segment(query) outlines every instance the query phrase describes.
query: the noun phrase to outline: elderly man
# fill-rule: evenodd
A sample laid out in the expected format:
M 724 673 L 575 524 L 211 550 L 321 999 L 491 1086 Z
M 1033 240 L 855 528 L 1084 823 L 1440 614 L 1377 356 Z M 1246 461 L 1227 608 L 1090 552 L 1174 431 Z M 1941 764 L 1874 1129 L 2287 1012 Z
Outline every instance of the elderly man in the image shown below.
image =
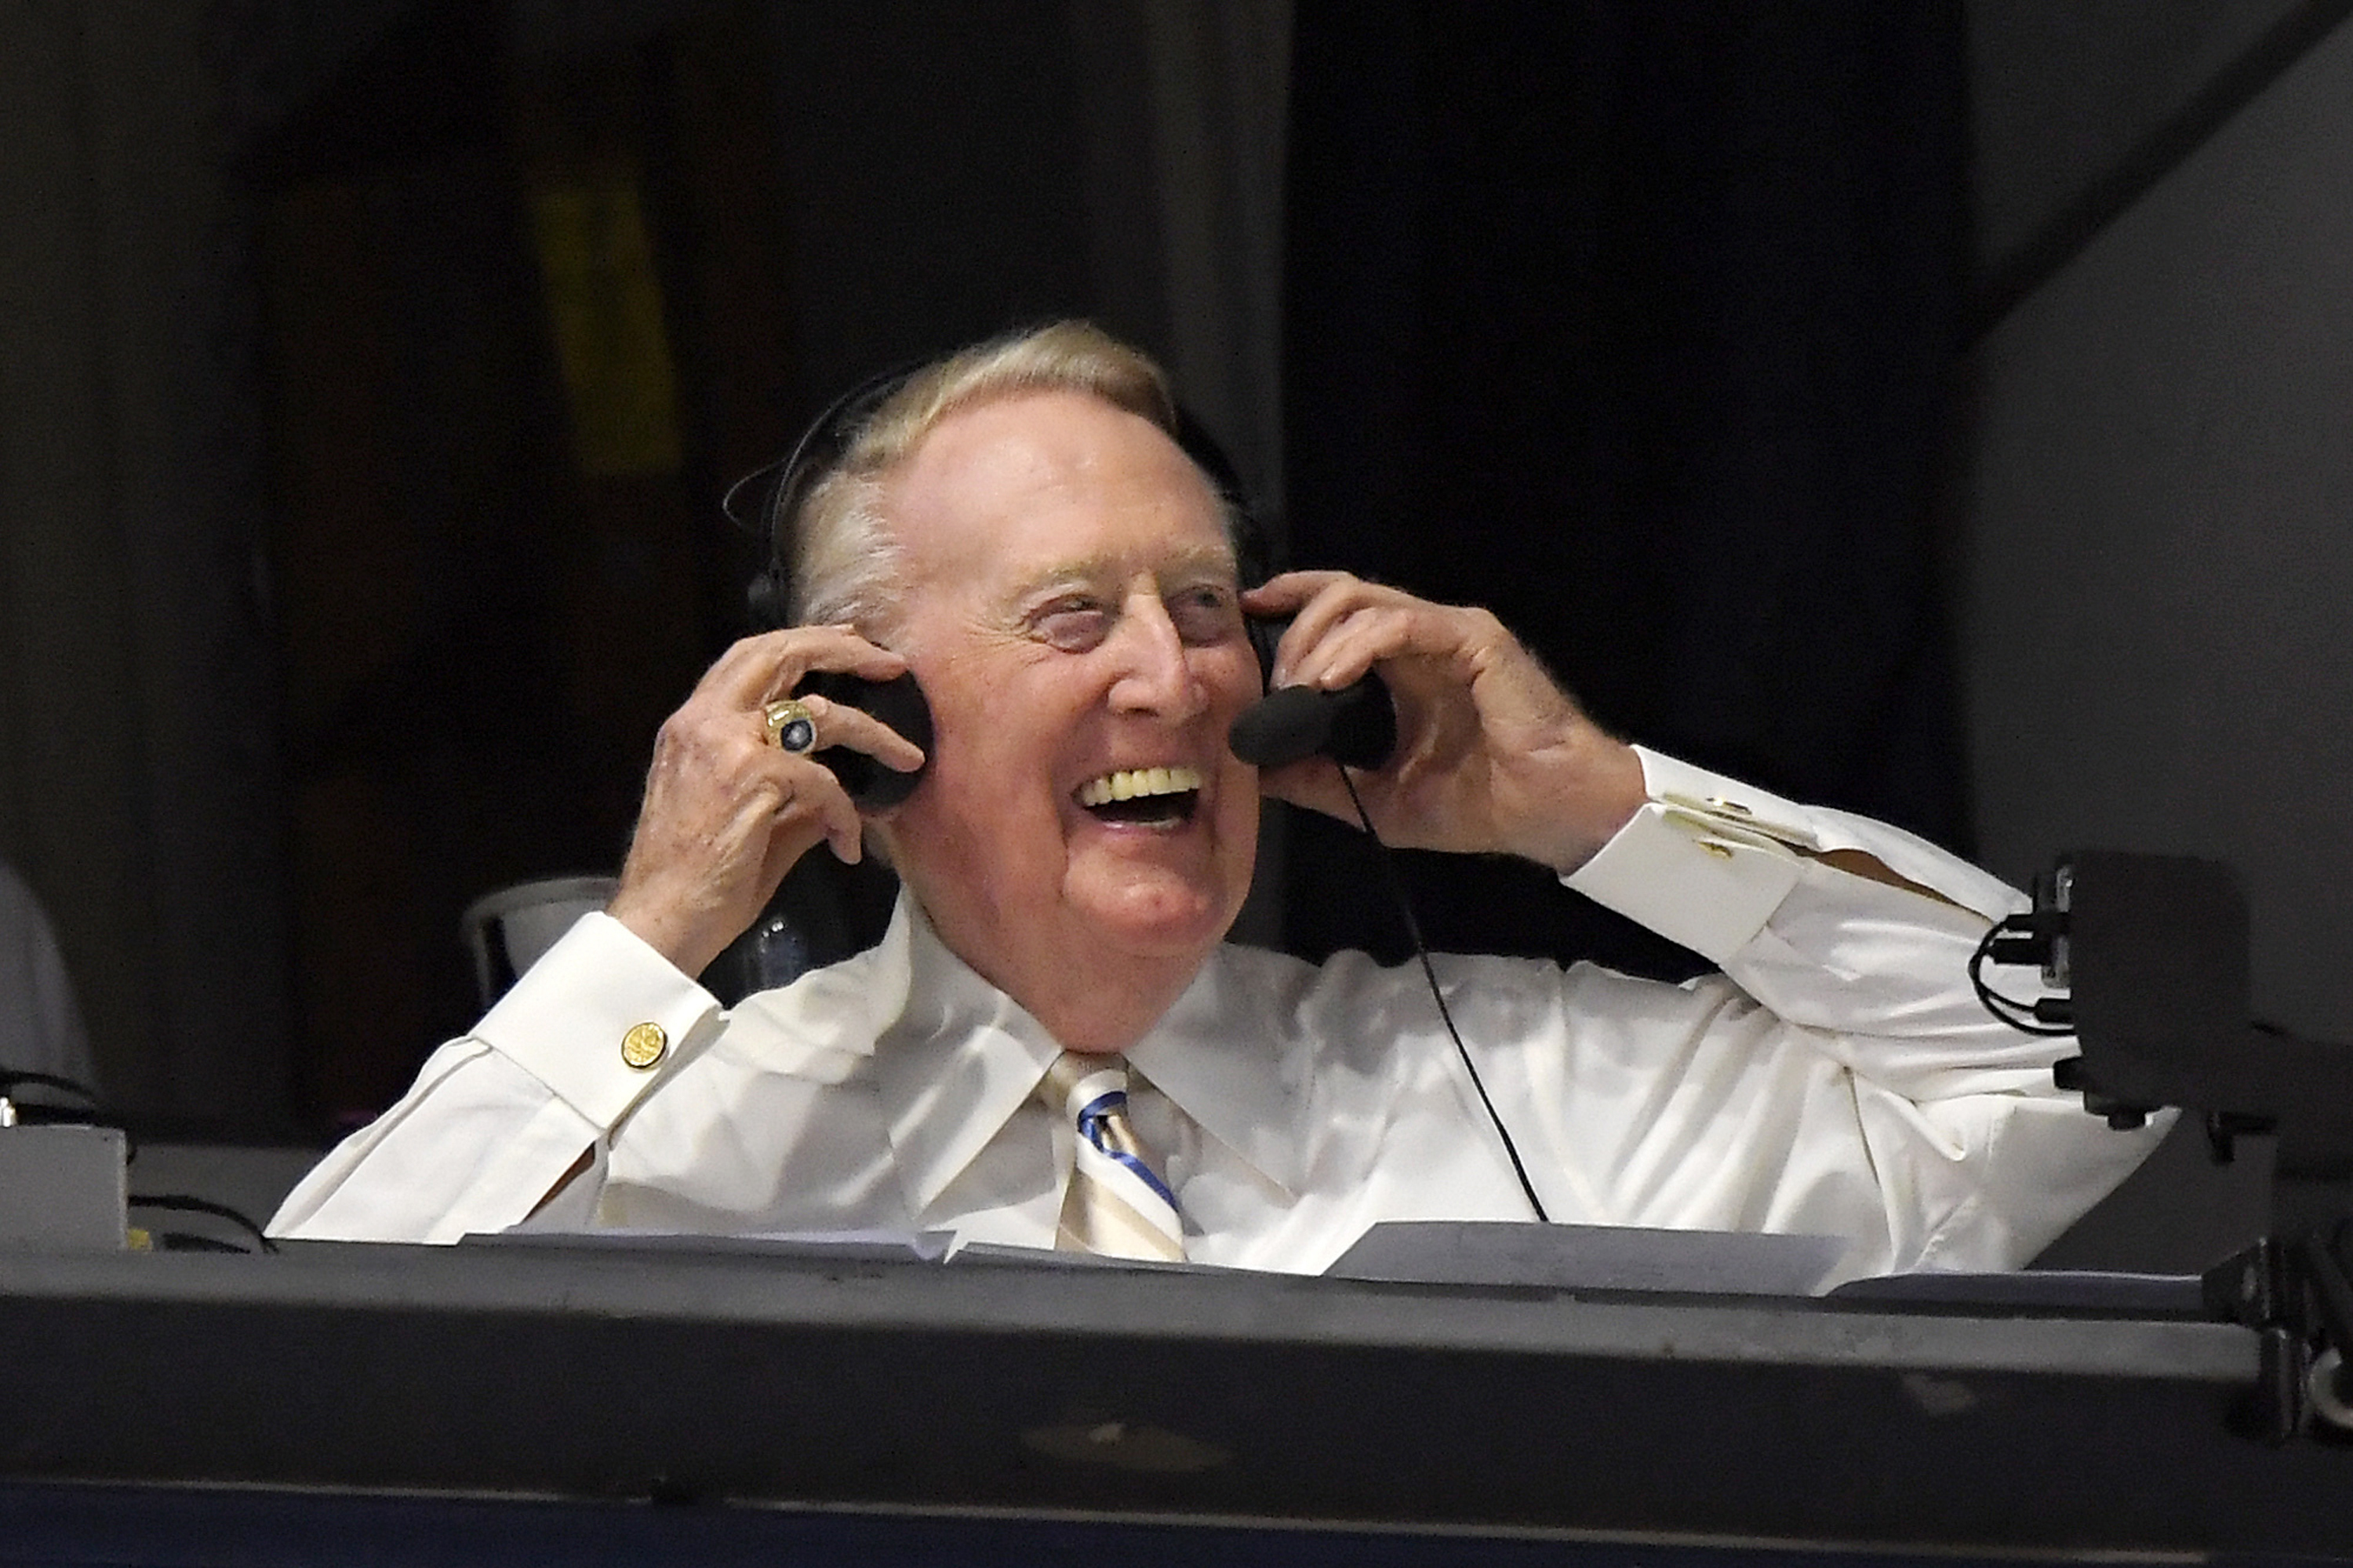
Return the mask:
M 2123 1176 L 2150 1142 L 2110 1132 L 2049 1086 L 2054 1044 L 2013 1034 L 1981 1013 L 1964 978 L 1970 948 L 2015 893 L 1889 827 L 1787 802 L 1619 742 L 1592 725 L 1494 619 L 1330 572 L 1299 572 L 1242 590 L 1221 497 L 1177 443 L 1166 385 L 1148 360 L 1086 327 L 1066 323 L 967 351 L 914 375 L 880 404 L 787 521 L 798 624 L 733 646 L 662 730 L 620 889 L 287 1200 L 280 1234 L 438 1241 L 525 1223 L 746 1232 L 941 1227 L 975 1240 L 1316 1272 L 1381 1219 L 1530 1218 L 1651 1225 L 1831 1233 L 1852 1239 L 1847 1271 L 2018 1266 Z M 1262 690 L 1244 615 L 1289 616 L 1272 680 L 1335 689 L 1377 669 L 1397 699 L 1397 757 L 1357 782 L 1375 827 L 1391 843 L 1523 856 L 1720 964 L 1724 972 L 1682 987 L 1514 959 L 1441 956 L 1436 972 L 1473 1075 L 1420 973 L 1345 955 L 1323 966 L 1221 943 L 1250 884 L 1261 794 L 1349 816 L 1336 767 L 1315 758 L 1261 776 L 1227 748 L 1229 726 Z M 691 979 L 757 913 L 795 860 L 822 841 L 846 861 L 877 846 L 904 883 L 881 945 L 724 1012 Z M 819 671 L 919 680 L 937 726 L 929 754 L 855 708 L 803 697 L 818 733 L 921 780 L 902 803 L 861 813 L 825 767 L 771 743 L 764 712 Z

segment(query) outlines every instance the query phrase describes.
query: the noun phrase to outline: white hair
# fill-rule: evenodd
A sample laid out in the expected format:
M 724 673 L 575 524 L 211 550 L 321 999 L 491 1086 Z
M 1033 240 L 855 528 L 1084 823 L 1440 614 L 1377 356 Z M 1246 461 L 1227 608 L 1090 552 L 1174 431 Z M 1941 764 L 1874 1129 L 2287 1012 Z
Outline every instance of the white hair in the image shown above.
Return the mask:
M 1086 323 L 1064 320 L 975 345 L 919 369 L 888 396 L 850 434 L 841 456 L 811 489 L 798 509 L 790 546 L 790 623 L 849 623 L 871 638 L 886 638 L 894 628 L 906 585 L 902 550 L 881 510 L 885 479 L 948 414 L 982 402 L 1027 392 L 1060 390 L 1082 393 L 1144 418 L 1175 438 L 1179 418 L 1166 376 L 1150 357 Z

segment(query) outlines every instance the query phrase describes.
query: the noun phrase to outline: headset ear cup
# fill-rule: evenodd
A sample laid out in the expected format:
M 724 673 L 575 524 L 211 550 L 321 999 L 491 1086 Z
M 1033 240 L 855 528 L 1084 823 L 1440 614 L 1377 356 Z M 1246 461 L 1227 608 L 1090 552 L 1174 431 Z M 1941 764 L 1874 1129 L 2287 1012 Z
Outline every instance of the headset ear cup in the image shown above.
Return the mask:
M 1228 497 L 1240 582 L 1244 590 L 1259 587 L 1276 572 L 1271 538 L 1255 511 L 1238 493 L 1229 493 Z
M 786 590 L 774 563 L 753 577 L 746 589 L 748 618 L 753 630 L 756 632 L 776 630 L 787 624 Z
M 1271 690 L 1275 654 L 1282 634 L 1290 623 L 1289 618 L 1279 619 L 1263 617 L 1245 616 L 1245 627 L 1258 659 L 1262 692 Z
M 1272 535 L 1248 499 L 1238 471 L 1222 447 L 1190 409 L 1180 404 L 1176 411 L 1175 436 L 1181 449 L 1209 479 L 1225 508 L 1237 566 L 1239 586 L 1246 591 L 1262 584 L 1279 570 Z M 1275 648 L 1287 622 L 1246 618 L 1246 627 L 1259 661 L 1262 690 L 1271 686 Z
M 1246 591 L 1263 584 L 1276 571 L 1271 537 L 1255 512 L 1235 496 L 1229 500 L 1240 587 Z M 1277 646 L 1291 620 L 1287 617 L 1278 619 L 1245 616 L 1245 624 L 1258 658 L 1262 691 L 1271 690 Z

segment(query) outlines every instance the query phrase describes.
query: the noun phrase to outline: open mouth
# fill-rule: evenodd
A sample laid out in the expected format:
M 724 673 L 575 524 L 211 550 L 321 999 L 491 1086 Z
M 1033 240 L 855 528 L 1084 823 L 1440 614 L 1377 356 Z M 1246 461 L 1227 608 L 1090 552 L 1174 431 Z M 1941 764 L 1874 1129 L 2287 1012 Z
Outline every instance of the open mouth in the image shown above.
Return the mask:
M 1172 826 L 1189 821 L 1198 806 L 1202 780 L 1197 768 L 1177 766 L 1118 770 L 1100 777 L 1082 786 L 1075 794 L 1079 804 L 1102 821 L 1134 825 Z

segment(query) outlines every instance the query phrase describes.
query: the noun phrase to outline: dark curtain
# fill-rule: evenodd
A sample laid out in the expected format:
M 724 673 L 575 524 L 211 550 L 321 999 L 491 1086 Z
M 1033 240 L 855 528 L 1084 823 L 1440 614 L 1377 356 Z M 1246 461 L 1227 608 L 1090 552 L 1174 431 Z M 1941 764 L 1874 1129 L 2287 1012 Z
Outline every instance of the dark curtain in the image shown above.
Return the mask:
M 1293 563 L 1340 566 L 1442 599 L 1493 608 L 1614 731 L 1799 799 L 1863 810 L 1966 851 L 1965 797 L 1932 516 L 1958 336 L 1964 257 L 1962 35 L 1957 4 L 1589 1 L 1520 6 L 1299 0 L 1295 41 L 1285 311 L 1286 524 Z M 1532 866 L 1406 855 L 1405 879 L 1433 948 L 1598 958 L 1652 973 L 1688 970 L 1696 961 L 1568 895 Z M 1407 950 L 1377 864 L 1351 831 L 1301 817 L 1290 841 L 1286 944 L 1310 955 L 1356 946 L 1393 959 Z

